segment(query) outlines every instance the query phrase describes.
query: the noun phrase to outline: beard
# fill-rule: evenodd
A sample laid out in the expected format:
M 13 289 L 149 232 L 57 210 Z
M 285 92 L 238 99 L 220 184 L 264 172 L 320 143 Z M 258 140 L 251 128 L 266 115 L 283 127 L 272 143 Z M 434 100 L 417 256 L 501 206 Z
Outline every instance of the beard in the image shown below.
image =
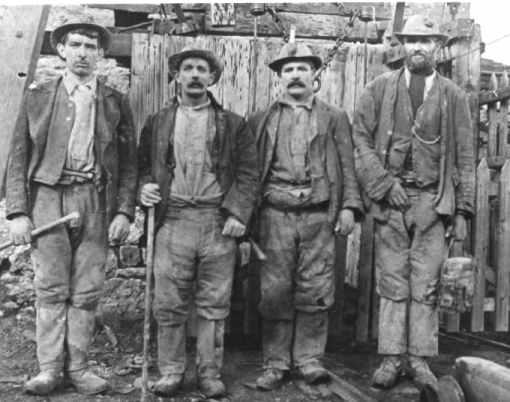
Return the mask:
M 414 53 L 406 57 L 406 65 L 410 72 L 417 74 L 424 74 L 426 75 L 431 74 L 435 66 L 435 60 L 433 56 L 425 54 L 420 52 L 421 53 Z M 415 57 L 419 55 L 422 57 Z

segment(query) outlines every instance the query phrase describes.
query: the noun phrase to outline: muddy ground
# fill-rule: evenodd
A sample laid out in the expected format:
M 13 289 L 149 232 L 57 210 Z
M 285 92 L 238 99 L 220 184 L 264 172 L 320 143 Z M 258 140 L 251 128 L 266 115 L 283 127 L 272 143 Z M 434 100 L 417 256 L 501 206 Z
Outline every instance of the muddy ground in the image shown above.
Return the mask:
M 95 371 L 110 381 L 112 388 L 105 396 L 87 397 L 75 393 L 72 387 L 64 386 L 48 397 L 29 396 L 22 392 L 22 383 L 26 375 L 34 375 L 37 371 L 34 337 L 35 332 L 33 315 L 29 310 L 22 313 L 9 315 L 0 319 L 0 402 L 33 402 L 37 401 L 68 402 L 102 401 L 109 402 L 128 402 L 140 400 L 140 391 L 132 386 L 140 372 L 134 357 L 141 349 L 141 323 L 121 323 L 113 329 L 120 343 L 114 348 L 104 330 L 97 333 L 90 356 L 90 363 Z M 222 401 L 256 402 L 303 402 L 312 400 L 325 401 L 341 401 L 341 399 L 327 393 L 323 388 L 312 390 L 302 386 L 302 382 L 297 379 L 291 380 L 280 390 L 263 394 L 248 387 L 260 373 L 261 356 L 258 344 L 252 340 L 238 336 L 230 335 L 227 339 L 227 349 L 225 358 L 224 377 L 230 395 Z M 378 362 L 374 344 L 359 346 L 335 340 L 330 340 L 325 363 L 330 370 L 380 400 L 390 402 L 419 401 L 418 391 L 407 381 L 391 392 L 377 392 L 369 387 L 369 377 Z M 465 343 L 442 338 L 440 356 L 432 361 L 432 368 L 438 376 L 448 374 L 455 358 L 464 355 L 472 355 L 487 358 L 505 365 L 510 354 L 479 344 Z M 169 399 L 150 397 L 151 401 L 195 402 L 203 400 L 195 387 L 193 367 L 189 367 L 184 388 L 177 397 Z M 190 356 L 189 362 L 193 363 L 193 338 L 188 345 Z M 151 369 L 151 376 L 156 377 L 156 371 Z

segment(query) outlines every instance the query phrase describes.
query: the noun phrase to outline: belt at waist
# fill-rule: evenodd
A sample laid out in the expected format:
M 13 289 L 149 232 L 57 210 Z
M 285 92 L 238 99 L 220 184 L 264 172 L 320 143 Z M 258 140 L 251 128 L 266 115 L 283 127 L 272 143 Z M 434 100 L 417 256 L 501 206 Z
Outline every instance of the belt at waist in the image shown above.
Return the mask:
M 424 185 L 417 182 L 417 180 L 405 178 L 399 178 L 401 184 L 404 189 L 428 191 L 431 192 L 437 192 L 438 188 L 438 182 L 436 182 Z
M 322 202 L 317 204 L 313 204 L 298 206 L 286 206 L 279 204 L 272 204 L 266 200 L 262 205 L 262 208 L 272 208 L 280 211 L 287 212 L 327 212 L 329 205 L 329 201 Z
M 94 171 L 85 172 L 64 168 L 62 171 L 62 175 L 57 183 L 60 185 L 66 185 L 78 183 L 78 184 L 83 183 L 95 182 L 98 177 Z

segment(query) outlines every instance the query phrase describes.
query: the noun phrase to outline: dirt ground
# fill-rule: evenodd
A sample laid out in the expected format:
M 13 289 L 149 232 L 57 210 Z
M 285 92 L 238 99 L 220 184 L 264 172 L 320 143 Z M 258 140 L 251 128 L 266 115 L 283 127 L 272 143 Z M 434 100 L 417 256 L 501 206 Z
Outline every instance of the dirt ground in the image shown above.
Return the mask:
M 121 324 L 113 329 L 119 342 L 115 349 L 109 341 L 105 331 L 99 331 L 95 339 L 91 353 L 90 362 L 94 370 L 110 381 L 112 388 L 105 396 L 87 397 L 75 393 L 73 387 L 63 386 L 48 397 L 29 396 L 22 392 L 22 383 L 27 375 L 34 375 L 37 371 L 34 337 L 35 332 L 33 316 L 29 311 L 21 314 L 7 316 L 0 319 L 0 402 L 33 402 L 37 401 L 68 402 L 102 401 L 109 402 L 128 402 L 140 400 L 140 390 L 133 388 L 133 383 L 140 374 L 139 368 L 130 368 L 127 363 L 141 350 L 141 325 L 130 323 Z M 342 401 L 334 395 L 327 395 L 299 385 L 303 383 L 292 379 L 280 390 L 267 393 L 259 392 L 249 387 L 260 373 L 261 357 L 259 346 L 251 340 L 230 335 L 227 340 L 224 370 L 224 378 L 230 395 L 222 401 L 255 402 L 306 402 L 314 399 L 320 401 Z M 325 364 L 331 371 L 367 392 L 378 400 L 390 402 L 411 402 L 419 400 L 418 392 L 408 381 L 389 392 L 377 392 L 369 387 L 369 378 L 378 361 L 374 344 L 361 346 L 347 344 L 332 340 L 329 344 Z M 455 358 L 464 355 L 484 357 L 503 364 L 510 358 L 510 354 L 486 346 L 460 342 L 442 338 L 440 349 L 441 355 L 433 360 L 431 366 L 437 375 L 448 374 Z M 169 399 L 150 397 L 150 401 L 196 402 L 204 400 L 196 390 L 192 366 L 187 374 L 184 388 L 177 397 Z M 188 348 L 193 355 L 193 338 Z M 155 377 L 157 373 L 153 368 L 150 377 Z M 190 356 L 189 363 L 194 362 L 194 357 Z

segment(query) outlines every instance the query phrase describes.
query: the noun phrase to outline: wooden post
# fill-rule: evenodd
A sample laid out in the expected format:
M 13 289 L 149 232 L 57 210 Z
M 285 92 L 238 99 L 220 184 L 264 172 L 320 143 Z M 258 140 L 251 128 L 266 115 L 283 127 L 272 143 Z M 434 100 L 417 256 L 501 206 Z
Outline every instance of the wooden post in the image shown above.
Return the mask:
M 476 211 L 474 231 L 474 240 L 475 250 L 474 254 L 476 266 L 473 306 L 471 318 L 471 331 L 479 332 L 484 330 L 484 311 L 485 289 L 485 271 L 487 268 L 487 257 L 489 237 L 489 195 L 490 173 L 485 157 L 480 163 L 477 170 Z
M 508 331 L 509 327 L 509 311 L 510 289 L 510 194 L 510 162 L 508 159 L 502 167 L 500 179 L 500 190 L 499 195 L 500 199 L 499 212 L 498 227 L 497 234 L 498 232 L 497 276 L 496 301 L 496 331 Z
M 3 101 L 0 111 L 1 132 L 0 137 L 0 198 L 4 197 L 5 193 L 4 184 L 5 174 L 12 135 L 22 102 L 23 92 L 33 80 L 34 75 L 42 44 L 50 6 L 0 6 L 0 60 L 2 60 L 2 67 L 0 71 L 0 91 Z

